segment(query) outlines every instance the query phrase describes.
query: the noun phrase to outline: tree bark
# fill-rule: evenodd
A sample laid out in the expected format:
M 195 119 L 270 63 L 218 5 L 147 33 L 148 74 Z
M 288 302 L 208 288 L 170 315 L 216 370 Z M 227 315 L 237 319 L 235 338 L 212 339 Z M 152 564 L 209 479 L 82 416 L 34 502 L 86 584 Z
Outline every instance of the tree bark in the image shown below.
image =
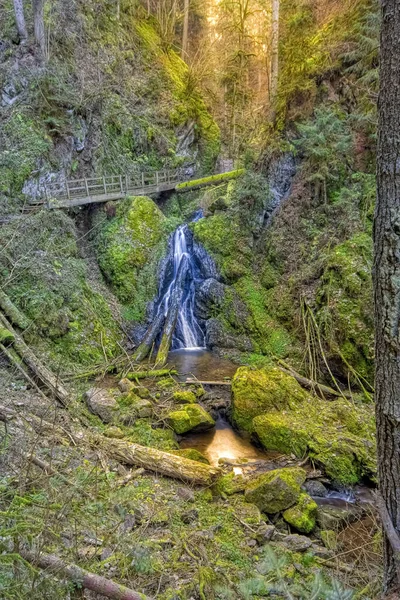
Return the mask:
M 27 38 L 27 32 L 24 14 L 23 0 L 13 0 L 15 17 L 18 32 L 21 42 L 24 42 Z
M 190 0 L 184 0 L 184 13 L 183 28 L 182 43 L 181 56 L 184 60 L 187 58 L 188 42 L 189 20 Z
M 220 473 L 219 469 L 199 462 L 152 448 L 120 440 L 109 439 L 99 435 L 91 436 L 91 446 L 102 448 L 108 455 L 116 460 L 128 465 L 135 465 L 160 474 L 201 485 L 211 485 L 216 478 Z
M 160 311 L 151 324 L 141 342 L 133 354 L 132 358 L 134 362 L 139 362 L 145 358 L 150 352 L 153 344 L 158 334 L 161 330 L 163 326 L 165 319 L 165 315 Z
M 102 576 L 91 573 L 73 564 L 67 564 L 57 556 L 21 549 L 20 554 L 26 561 L 58 576 L 66 577 L 82 587 L 95 592 L 113 600 L 148 600 L 147 596 L 128 588 Z
M 400 152 L 400 3 L 396 0 L 382 0 L 381 52 L 377 168 L 377 201 L 374 225 L 374 267 L 373 271 L 375 310 L 375 391 L 379 486 L 383 504 L 395 530 L 400 531 L 400 335 L 399 327 L 400 307 L 400 166 L 399 158 Z M 399 557 L 386 532 L 384 538 L 384 591 L 389 594 L 400 589 L 397 572 Z
M 272 0 L 272 28 L 271 51 L 271 83 L 270 87 L 271 93 L 270 100 L 273 104 L 276 98 L 278 87 L 279 58 L 279 22 L 280 4 L 280 0 Z
M 14 304 L 8 296 L 4 291 L 0 289 L 0 307 L 11 321 L 16 326 L 23 330 L 27 329 L 31 324 L 29 320 Z
M 33 15 L 34 21 L 34 34 L 35 40 L 39 47 L 43 58 L 46 56 L 45 29 L 44 24 L 44 4 L 45 0 L 32 0 Z

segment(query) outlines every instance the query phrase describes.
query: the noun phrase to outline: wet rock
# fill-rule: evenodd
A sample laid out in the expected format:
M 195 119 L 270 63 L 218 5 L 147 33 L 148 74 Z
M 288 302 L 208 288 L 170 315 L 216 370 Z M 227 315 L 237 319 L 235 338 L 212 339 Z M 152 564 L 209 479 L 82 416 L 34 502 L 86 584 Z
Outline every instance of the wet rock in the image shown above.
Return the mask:
M 196 289 L 196 314 L 199 318 L 206 319 L 210 317 L 213 310 L 221 308 L 224 302 L 226 286 L 215 279 L 210 278 L 202 282 Z
M 253 349 L 253 344 L 250 338 L 245 335 L 235 334 L 229 333 L 219 319 L 215 318 L 210 318 L 206 323 L 206 343 L 209 348 L 213 350 L 218 348 L 231 349 L 231 348 L 243 352 L 251 352 Z
M 304 552 L 309 549 L 312 545 L 312 541 L 308 537 L 296 534 L 292 534 L 283 538 L 282 542 L 290 551 L 295 552 Z
M 301 493 L 296 505 L 284 511 L 283 516 L 284 520 L 300 532 L 305 533 L 310 533 L 315 527 L 318 507 L 314 500 L 306 493 Z
M 170 412 L 167 417 L 168 422 L 176 434 L 182 434 L 191 431 L 205 431 L 215 426 L 215 421 L 207 412 L 203 407 L 197 404 L 192 404 L 188 405 L 184 405 L 180 410 Z
M 91 412 L 100 417 L 101 420 L 105 423 L 110 423 L 114 418 L 117 407 L 117 403 L 114 397 L 106 390 L 99 388 L 90 388 L 85 395 L 85 399 L 88 407 Z
M 304 483 L 303 487 L 311 497 L 326 497 L 328 493 L 327 489 L 322 482 L 318 480 L 309 479 Z
M 256 504 L 260 510 L 269 514 L 275 514 L 291 507 L 297 502 L 301 492 L 300 486 L 304 483 L 306 476 L 306 472 L 300 468 L 288 468 L 284 469 L 276 469 L 269 472 L 258 477 L 248 485 L 245 491 L 245 497 L 247 501 Z

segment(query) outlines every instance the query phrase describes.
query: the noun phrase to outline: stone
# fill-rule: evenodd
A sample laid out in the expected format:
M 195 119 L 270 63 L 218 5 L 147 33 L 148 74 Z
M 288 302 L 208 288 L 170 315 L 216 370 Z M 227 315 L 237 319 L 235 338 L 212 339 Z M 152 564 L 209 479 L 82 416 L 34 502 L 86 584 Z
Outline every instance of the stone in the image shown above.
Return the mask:
M 174 393 L 172 397 L 174 401 L 175 402 L 179 404 L 195 404 L 197 401 L 196 395 L 191 391 L 178 391 Z
M 137 396 L 142 399 L 148 399 L 150 396 L 150 392 L 146 387 L 142 386 L 139 386 L 134 388 L 134 391 Z
M 116 439 L 122 439 L 125 435 L 124 433 L 119 427 L 115 426 L 110 426 L 109 428 L 108 426 L 104 432 L 104 435 L 109 438 Z
M 316 544 L 312 544 L 310 551 L 311 550 L 313 554 L 313 555 L 319 558 L 325 559 L 329 559 L 333 557 L 333 552 L 330 550 L 322 546 L 320 546 Z
M 257 533 L 257 541 L 262 545 L 272 540 L 274 537 L 276 533 L 276 529 L 274 525 L 270 524 L 263 524 L 258 528 Z
M 317 522 L 322 530 L 332 530 L 336 532 L 341 530 L 346 527 L 349 523 L 354 522 L 361 515 L 361 511 L 357 507 L 348 505 L 345 507 L 341 507 L 329 505 L 323 505 L 318 507 L 317 516 Z
M 117 403 L 114 397 L 106 390 L 99 388 L 90 388 L 85 395 L 85 399 L 88 407 L 91 412 L 96 415 L 105 423 L 109 423 L 113 421 L 117 407 Z
M 167 416 L 167 422 L 177 434 L 183 434 L 189 431 L 205 431 L 215 426 L 215 421 L 207 412 L 203 407 L 197 404 L 190 404 L 188 405 L 184 405 L 179 410 L 170 412 Z
M 296 505 L 284 511 L 283 516 L 286 522 L 302 533 L 311 533 L 315 527 L 318 507 L 314 500 L 306 493 L 301 493 Z
M 249 484 L 245 491 L 245 499 L 249 502 L 256 504 L 260 510 L 269 514 L 275 514 L 293 506 L 297 501 L 301 492 L 300 486 L 304 483 L 306 476 L 305 470 L 300 468 L 285 468 L 270 471 L 258 477 Z
M 301 535 L 296 534 L 292 534 L 283 538 L 282 542 L 287 548 L 287 549 L 293 552 L 304 552 L 309 549 L 312 545 L 312 541 L 308 537 Z
M 134 416 L 140 418 L 146 418 L 151 417 L 153 413 L 153 409 L 151 401 L 141 398 L 133 391 L 121 398 L 120 405 L 124 407 L 125 412 L 129 411 L 128 414 L 125 414 L 125 417 L 130 417 Z M 124 422 L 128 422 L 128 419 L 124 419 Z
M 216 487 L 217 491 L 221 494 L 231 495 L 242 492 L 246 489 L 246 479 L 241 475 L 236 475 L 233 471 L 226 474 L 219 478 Z
M 327 489 L 321 481 L 311 479 L 307 479 L 303 486 L 303 487 L 311 497 L 326 497 L 328 493 Z
M 126 378 L 123 378 L 123 379 L 119 381 L 118 386 L 121 392 L 124 393 L 128 393 L 133 390 L 134 386 L 134 385 L 131 381 Z
M 330 550 L 336 550 L 338 545 L 337 535 L 335 531 L 331 530 L 321 530 L 320 532 L 320 536 L 323 543 L 326 548 Z

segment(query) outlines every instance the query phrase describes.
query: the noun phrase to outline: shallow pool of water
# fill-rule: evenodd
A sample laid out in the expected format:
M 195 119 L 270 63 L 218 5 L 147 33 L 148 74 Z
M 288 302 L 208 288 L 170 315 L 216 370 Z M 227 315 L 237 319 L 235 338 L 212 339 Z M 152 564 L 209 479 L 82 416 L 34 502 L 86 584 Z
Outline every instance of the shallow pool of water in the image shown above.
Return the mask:
M 178 370 L 179 376 L 182 380 L 186 380 L 187 378 L 194 377 L 199 380 L 212 381 L 221 381 L 227 378 L 232 378 L 238 367 L 238 366 L 226 359 L 217 356 L 208 350 L 202 348 L 189 350 L 190 349 L 177 350 L 170 352 L 168 356 L 168 364 L 174 367 Z
M 218 418 L 214 429 L 201 433 L 193 433 L 185 436 L 180 445 L 181 448 L 194 448 L 204 454 L 212 465 L 218 465 L 219 459 L 227 459 L 230 461 L 239 461 L 245 459 L 256 459 L 269 460 L 269 455 L 256 447 L 248 440 L 244 439 L 236 432 L 226 420 Z

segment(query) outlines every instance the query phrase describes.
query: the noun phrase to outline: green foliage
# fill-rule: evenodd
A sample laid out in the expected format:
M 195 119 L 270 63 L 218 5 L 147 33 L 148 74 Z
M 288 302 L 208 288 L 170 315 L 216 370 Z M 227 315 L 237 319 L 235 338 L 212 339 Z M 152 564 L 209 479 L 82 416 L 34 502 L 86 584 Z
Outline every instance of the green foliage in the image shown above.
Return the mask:
M 176 187 L 177 191 L 187 190 L 193 187 L 209 185 L 213 183 L 213 182 L 218 183 L 222 182 L 226 180 L 234 179 L 239 177 L 245 173 L 245 169 L 238 169 L 238 170 L 227 172 L 221 174 L 213 175 L 199 179 L 189 181 L 183 183 L 179 183 Z

